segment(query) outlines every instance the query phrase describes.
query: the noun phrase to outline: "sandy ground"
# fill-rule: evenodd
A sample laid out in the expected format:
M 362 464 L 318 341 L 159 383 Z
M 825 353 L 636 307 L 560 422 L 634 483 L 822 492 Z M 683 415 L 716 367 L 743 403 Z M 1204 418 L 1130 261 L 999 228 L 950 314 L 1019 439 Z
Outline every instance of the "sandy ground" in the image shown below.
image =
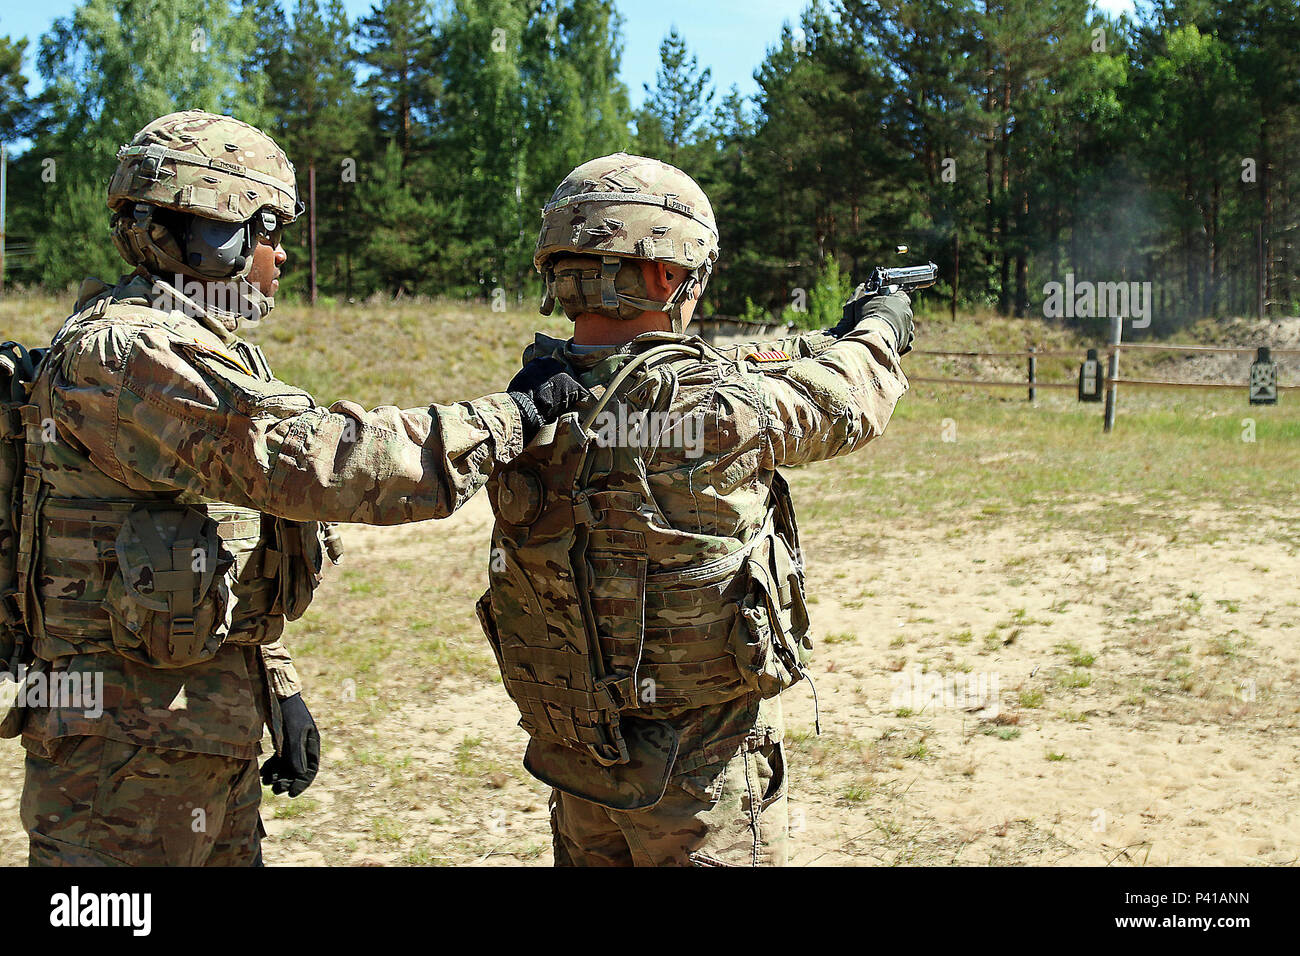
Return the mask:
M 822 734 L 813 735 L 813 699 L 805 684 L 786 693 L 795 864 L 958 864 L 1211 865 L 1294 864 L 1300 854 L 1300 662 L 1297 540 L 1280 515 L 1266 515 L 1244 530 L 1229 512 L 1203 508 L 1179 520 L 1173 533 L 1166 515 L 1103 539 L 1042 532 L 1002 516 L 896 529 L 865 544 L 849 527 L 812 526 L 805 535 L 818 650 L 816 677 Z M 317 803 L 301 816 L 281 799 L 267 808 L 268 863 L 349 864 L 432 863 L 549 864 L 546 790 L 518 767 L 525 738 L 499 682 L 489 676 L 453 673 L 426 693 L 396 658 L 386 670 L 383 709 L 368 708 L 339 691 L 344 673 L 302 661 L 326 741 L 323 771 L 310 793 Z M 490 517 L 484 496 L 447 521 L 394 529 L 348 529 L 352 566 L 419 556 L 477 587 Z M 0 863 L 20 863 L 26 850 L 17 812 L 22 760 L 16 740 L 0 744 Z M 486 654 L 464 608 L 466 653 Z M 964 694 L 982 684 L 997 693 Z

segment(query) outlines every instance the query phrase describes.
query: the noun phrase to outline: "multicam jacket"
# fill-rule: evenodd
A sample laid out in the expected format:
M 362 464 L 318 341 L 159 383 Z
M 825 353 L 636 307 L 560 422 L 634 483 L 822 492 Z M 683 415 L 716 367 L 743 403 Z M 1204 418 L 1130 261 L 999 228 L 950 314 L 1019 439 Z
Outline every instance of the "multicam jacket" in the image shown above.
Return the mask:
M 859 325 L 719 351 L 693 336 L 645 333 L 623 348 L 586 352 L 540 334 L 525 356 L 554 355 L 598 396 L 590 406 L 547 427 L 519 457 L 496 468 L 488 486 L 495 515 L 489 589 L 479 603 L 479 615 L 531 741 L 524 763 L 533 774 L 563 791 L 620 810 L 644 809 L 658 801 L 701 710 L 747 697 L 772 698 L 802 677 L 811 650 L 798 531 L 781 466 L 815 462 L 854 451 L 881 434 L 907 384 L 896 353 L 895 333 L 882 315 L 911 309 L 902 294 L 875 298 Z
M 512 458 L 522 448 L 522 428 L 515 405 L 504 393 L 450 406 L 364 409 L 346 400 L 324 409 L 307 392 L 274 379 L 260 350 L 237 337 L 238 317 L 195 307 L 177 311 L 178 291 L 137 273 L 114 288 L 87 279 L 73 314 L 58 332 L 33 394 L 27 444 L 37 441 L 37 493 L 24 496 L 24 509 L 35 512 L 32 571 L 23 589 L 37 667 L 90 681 L 103 674 L 103 713 L 66 705 L 31 708 L 24 727 L 25 745 L 39 752 L 60 737 L 90 733 L 142 746 L 245 757 L 257 754 L 264 724 L 275 727 L 279 700 L 300 690 L 292 662 L 278 639 L 285 621 L 303 614 L 321 574 L 322 520 L 391 524 L 447 516 L 476 492 L 496 461 Z

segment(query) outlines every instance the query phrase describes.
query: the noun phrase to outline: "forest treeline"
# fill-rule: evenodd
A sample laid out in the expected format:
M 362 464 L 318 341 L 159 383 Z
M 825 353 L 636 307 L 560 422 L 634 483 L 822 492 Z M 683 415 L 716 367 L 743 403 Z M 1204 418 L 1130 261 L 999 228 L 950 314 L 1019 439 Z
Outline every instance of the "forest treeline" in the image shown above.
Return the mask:
M 1300 4 L 1283 0 L 1162 0 L 1141 4 L 1137 17 L 1110 18 L 1083 0 L 814 0 L 772 40 L 756 70 L 757 94 L 718 89 L 683 33 L 627 36 L 614 0 L 382 0 L 362 19 L 350 22 L 338 0 L 117 0 L 86 0 L 39 38 L 0 37 L 0 138 L 11 147 L 6 282 L 60 288 L 87 275 L 122 271 L 107 237 L 104 191 L 117 148 L 150 118 L 183 107 L 227 112 L 270 130 L 296 163 L 301 189 L 316 181 L 318 285 L 323 296 L 361 298 L 375 291 L 525 302 L 541 292 L 530 262 L 541 206 L 567 170 L 591 157 L 619 149 L 660 157 L 695 175 L 714 200 L 723 251 L 707 305 L 722 314 L 834 310 L 846 284 L 877 263 L 897 264 L 896 243 L 941 265 L 940 296 L 1014 315 L 1041 314 L 1048 282 L 1150 282 L 1157 329 L 1212 314 L 1296 314 L 1300 298 L 1296 241 L 1300 210 L 1291 200 L 1300 170 Z M 658 44 L 661 68 L 637 109 L 618 74 L 627 44 Z M 306 219 L 284 240 L 293 258 L 284 292 L 303 296 L 310 278 Z M 32 56 L 46 88 L 30 97 L 20 70 L 24 55 Z

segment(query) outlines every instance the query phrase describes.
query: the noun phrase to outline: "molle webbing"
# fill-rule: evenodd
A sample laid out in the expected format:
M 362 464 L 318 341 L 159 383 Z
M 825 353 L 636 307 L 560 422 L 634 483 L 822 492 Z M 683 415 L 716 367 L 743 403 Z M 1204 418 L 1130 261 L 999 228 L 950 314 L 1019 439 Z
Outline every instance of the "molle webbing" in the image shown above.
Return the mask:
M 681 534 L 650 519 L 655 512 L 646 487 L 604 488 L 605 476 L 593 477 L 592 426 L 597 416 L 653 361 L 663 358 L 701 357 L 703 346 L 674 343 L 646 350 L 623 367 L 579 425 L 563 425 L 551 445 L 535 447 L 498 472 L 488 486 L 499 517 L 493 544 L 518 571 L 493 574 L 490 607 L 483 610 L 485 628 L 499 632 L 495 638 L 506 687 L 522 711 L 522 726 L 537 739 L 596 748 L 621 740 L 619 713 L 654 718 L 670 711 L 731 699 L 747 691 L 729 646 L 745 584 L 743 565 L 754 547 L 722 536 L 705 541 L 694 565 L 663 569 L 650 565 L 650 539 Z M 508 531 L 505 489 L 542 488 L 550 488 L 526 521 L 527 534 Z
M 737 584 L 738 571 L 753 544 L 696 566 L 651 573 L 647 548 L 647 537 L 658 533 L 645 516 L 648 488 L 641 491 L 598 489 L 592 482 L 593 463 L 588 444 L 578 476 L 581 490 L 575 496 L 574 521 L 585 528 L 585 555 L 591 578 L 580 596 L 586 601 L 605 662 L 617 672 L 631 674 L 638 695 L 630 709 L 644 716 L 731 699 L 743 691 L 743 680 L 728 649 L 729 637 L 737 613 L 735 603 L 744 584 Z M 645 351 L 624 366 L 607 387 L 598 403 L 584 416 L 583 429 L 588 433 L 600 414 L 658 359 L 704 356 L 706 347 L 670 342 Z M 672 594 L 672 598 L 655 598 L 662 606 L 650 608 L 651 594 Z M 667 639 L 652 644 L 651 637 Z
M 151 502 L 46 498 L 41 512 L 40 531 L 41 604 L 44 614 L 42 657 L 86 651 L 88 646 L 111 650 L 110 617 L 104 603 L 109 584 L 118 570 L 114 549 L 118 533 L 133 511 Z M 160 507 L 179 510 L 189 508 L 177 539 L 193 538 L 185 533 L 185 521 L 197 526 L 205 513 L 216 522 L 217 534 L 226 548 L 234 553 L 241 568 L 241 579 L 248 578 L 257 589 L 263 583 L 252 579 L 250 563 L 259 559 L 258 545 L 262 537 L 262 517 L 258 512 L 225 504 L 183 506 L 168 502 L 153 502 Z M 193 581 L 192 573 L 185 572 L 191 558 L 188 545 L 182 554 L 169 556 L 170 571 L 163 571 L 155 582 L 161 596 L 172 584 Z M 259 643 L 263 628 L 255 627 L 250 619 L 248 630 L 233 629 L 227 643 Z M 265 581 L 267 607 L 274 600 L 274 579 Z M 170 574 L 178 579 L 172 583 L 164 576 Z
M 585 498 L 599 516 L 588 531 L 587 562 L 590 575 L 588 592 L 602 656 L 612 670 L 633 675 L 637 689 L 636 712 L 644 717 L 733 698 L 745 688 L 728 646 L 746 581 L 740 571 L 753 548 L 753 543 L 713 560 L 678 569 L 651 572 L 646 552 L 646 538 L 656 533 L 641 514 L 642 495 L 624 491 L 591 492 Z

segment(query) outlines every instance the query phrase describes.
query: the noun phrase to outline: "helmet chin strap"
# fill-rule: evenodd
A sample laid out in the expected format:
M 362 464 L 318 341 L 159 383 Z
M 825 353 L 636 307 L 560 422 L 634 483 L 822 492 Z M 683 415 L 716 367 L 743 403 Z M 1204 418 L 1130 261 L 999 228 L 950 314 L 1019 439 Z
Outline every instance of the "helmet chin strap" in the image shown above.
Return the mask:
M 245 275 L 239 277 L 242 298 L 247 302 L 253 305 L 258 311 L 257 316 L 242 315 L 244 327 L 252 327 L 257 325 L 261 319 L 266 317 L 275 306 L 274 297 L 264 293 L 250 282 Z
M 669 316 L 671 331 L 676 334 L 684 334 L 685 322 L 682 313 L 683 307 L 697 287 L 701 287 L 711 271 L 711 262 L 706 264 L 690 272 L 669 298 L 665 301 L 652 300 L 628 295 L 624 293 L 617 293 L 617 299 L 648 311 L 664 312 Z
M 230 283 L 238 301 L 221 303 L 209 302 L 206 294 L 200 297 L 200 302 L 183 295 L 171 283 L 164 283 L 180 300 L 198 309 L 227 333 L 234 333 L 240 326 L 253 327 L 275 307 L 274 297 L 264 293 L 248 280 L 254 264 L 255 244 L 236 260 L 237 271 L 224 277 L 205 275 L 158 245 L 150 234 L 153 223 L 154 208 L 145 206 L 144 214 L 121 219 L 114 231 L 114 241 L 127 259 L 158 279 L 167 274 L 197 281 L 206 288 L 208 284 Z

